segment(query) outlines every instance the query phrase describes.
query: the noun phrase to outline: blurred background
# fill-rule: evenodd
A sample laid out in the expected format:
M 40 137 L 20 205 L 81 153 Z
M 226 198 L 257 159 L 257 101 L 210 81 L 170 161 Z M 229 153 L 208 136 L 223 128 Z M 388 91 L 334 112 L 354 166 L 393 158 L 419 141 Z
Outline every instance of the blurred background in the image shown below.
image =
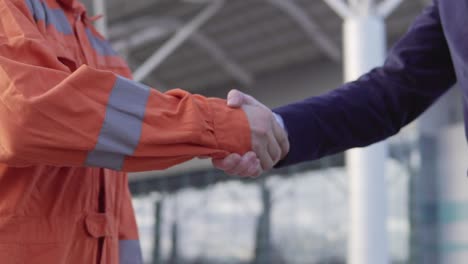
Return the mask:
M 365 2 L 371 7 L 388 8 L 384 17 L 385 29 L 381 38 L 387 50 L 404 34 L 413 20 L 430 1 L 423 0 L 383 1 L 357 0 L 230 0 L 223 1 L 169 0 L 86 0 L 85 4 L 96 13 L 104 13 L 106 18 L 100 21 L 99 29 L 108 37 L 116 50 L 127 60 L 137 79 L 161 91 L 177 87 L 207 96 L 225 97 L 230 89 L 237 88 L 252 95 L 270 107 L 274 107 L 321 94 L 337 87 L 345 80 L 344 66 L 346 61 L 343 51 L 347 44 L 343 39 L 343 10 L 340 4 L 355 7 Z M 350 180 L 344 153 L 319 160 L 269 172 L 257 179 L 243 179 L 228 176 L 212 168 L 208 160 L 195 160 L 165 171 L 131 174 L 130 184 L 139 225 L 145 263 L 169 263 L 173 264 L 198 263 L 293 264 L 305 263 L 330 264 L 347 263 L 350 222 Z M 389 140 L 384 163 L 380 170 L 384 178 L 384 217 L 388 258 L 391 263 L 465 263 L 468 256 L 468 198 L 466 170 L 467 150 L 463 132 L 461 96 L 454 88 L 420 118 Z

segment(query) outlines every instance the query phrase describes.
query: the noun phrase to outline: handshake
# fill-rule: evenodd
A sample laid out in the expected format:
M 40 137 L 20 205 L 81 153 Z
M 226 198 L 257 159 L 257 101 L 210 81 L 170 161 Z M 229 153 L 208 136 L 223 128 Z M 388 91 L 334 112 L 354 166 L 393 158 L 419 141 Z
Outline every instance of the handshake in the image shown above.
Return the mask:
M 252 151 L 246 152 L 243 156 L 234 153 L 229 155 L 223 159 L 212 159 L 213 166 L 231 175 L 236 175 L 246 177 L 255 177 L 272 168 L 279 161 L 286 156 L 289 151 L 289 143 L 286 131 L 284 126 L 270 109 L 252 97 L 237 90 L 231 90 L 228 95 L 227 100 L 228 106 L 234 108 L 242 108 L 246 115 L 251 129 L 251 137 Z

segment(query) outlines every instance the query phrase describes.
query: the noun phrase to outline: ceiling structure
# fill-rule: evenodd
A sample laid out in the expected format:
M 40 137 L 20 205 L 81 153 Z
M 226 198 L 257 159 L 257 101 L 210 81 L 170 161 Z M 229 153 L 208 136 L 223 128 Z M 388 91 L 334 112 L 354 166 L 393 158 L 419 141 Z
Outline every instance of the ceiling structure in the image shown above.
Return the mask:
M 220 86 L 233 85 L 244 88 L 261 75 L 275 73 L 296 65 L 307 64 L 317 64 L 325 60 L 340 64 L 341 60 L 342 35 L 341 31 L 342 19 L 322 0 L 224 0 L 201 27 L 176 49 L 142 80 L 146 83 L 161 90 L 177 87 L 198 92 Z M 156 52 L 175 33 L 207 9 L 215 1 L 191 0 L 106 0 L 108 36 L 113 45 L 127 60 L 133 70 L 145 62 L 147 58 Z M 387 28 L 388 42 L 392 43 L 405 32 L 413 19 L 429 1 L 425 0 L 403 0 L 400 6 L 387 19 Z M 85 0 L 87 7 L 92 7 L 91 0 Z

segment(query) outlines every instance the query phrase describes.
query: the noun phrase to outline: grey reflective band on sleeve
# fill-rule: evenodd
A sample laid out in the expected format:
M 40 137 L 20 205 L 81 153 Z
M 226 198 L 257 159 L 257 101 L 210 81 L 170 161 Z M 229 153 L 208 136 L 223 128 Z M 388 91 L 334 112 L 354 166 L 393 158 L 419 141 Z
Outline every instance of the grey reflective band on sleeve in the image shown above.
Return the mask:
M 45 1 L 35 0 L 25 0 L 28 7 L 36 22 L 40 21 L 44 21 L 47 26 L 53 25 L 56 29 L 59 32 L 66 35 L 70 35 L 74 33 L 69 22 L 63 10 L 59 8 L 50 8 Z
M 94 35 L 88 27 L 85 31 L 89 41 L 91 44 L 93 48 L 99 55 L 104 56 L 116 56 L 118 55 L 116 51 L 115 51 L 107 40 L 103 39 L 100 38 Z
M 119 264 L 143 264 L 143 262 L 140 245 L 139 240 L 120 240 L 119 243 Z
M 87 155 L 86 166 L 95 167 L 103 167 L 121 171 L 125 157 L 133 154 L 140 140 L 142 128 L 142 124 L 150 91 L 149 87 L 137 82 L 118 76 L 110 95 L 103 124 L 95 148 Z

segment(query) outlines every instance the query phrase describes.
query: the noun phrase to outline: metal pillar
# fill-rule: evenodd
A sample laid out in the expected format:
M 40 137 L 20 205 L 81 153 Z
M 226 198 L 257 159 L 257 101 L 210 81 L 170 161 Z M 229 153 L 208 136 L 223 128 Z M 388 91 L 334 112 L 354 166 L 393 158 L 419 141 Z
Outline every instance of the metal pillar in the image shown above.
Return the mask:
M 348 247 L 348 264 L 384 264 L 389 263 L 388 243 L 386 226 L 387 208 L 385 177 L 385 166 L 387 154 L 387 145 L 384 141 L 365 148 L 349 150 L 346 154 L 346 164 L 350 181 L 350 219 Z M 381 66 L 384 60 L 385 52 L 385 32 L 384 19 L 398 5 L 399 1 L 391 0 L 386 0 L 378 4 L 371 0 L 354 0 L 346 2 L 341 0 L 324 0 L 336 13 L 344 19 L 344 55 L 345 81 L 353 81 L 376 66 Z
M 350 181 L 350 222 L 348 252 L 348 263 L 353 264 L 382 264 L 389 263 L 386 224 L 387 213 L 386 204 L 385 166 L 387 154 L 387 145 L 384 141 L 366 148 L 349 150 L 346 154 L 346 164 Z M 346 81 L 353 81 L 376 66 L 382 65 L 385 52 L 385 32 L 383 19 L 373 16 L 361 17 L 357 16 L 346 19 L 344 25 L 344 35 L 345 77 Z
M 107 25 L 106 6 L 106 0 L 93 0 L 93 7 L 94 15 L 102 15 L 103 17 L 95 22 L 96 29 L 106 38 L 107 38 L 108 34 L 107 29 Z
M 275 6 L 281 10 L 289 16 L 293 20 L 297 23 L 307 36 L 314 43 L 331 59 L 336 62 L 339 62 L 341 59 L 341 53 L 338 45 L 322 31 L 318 25 L 308 16 L 306 11 L 302 9 L 299 5 L 292 0 L 291 1 L 277 0 L 266 0 L 271 4 Z

